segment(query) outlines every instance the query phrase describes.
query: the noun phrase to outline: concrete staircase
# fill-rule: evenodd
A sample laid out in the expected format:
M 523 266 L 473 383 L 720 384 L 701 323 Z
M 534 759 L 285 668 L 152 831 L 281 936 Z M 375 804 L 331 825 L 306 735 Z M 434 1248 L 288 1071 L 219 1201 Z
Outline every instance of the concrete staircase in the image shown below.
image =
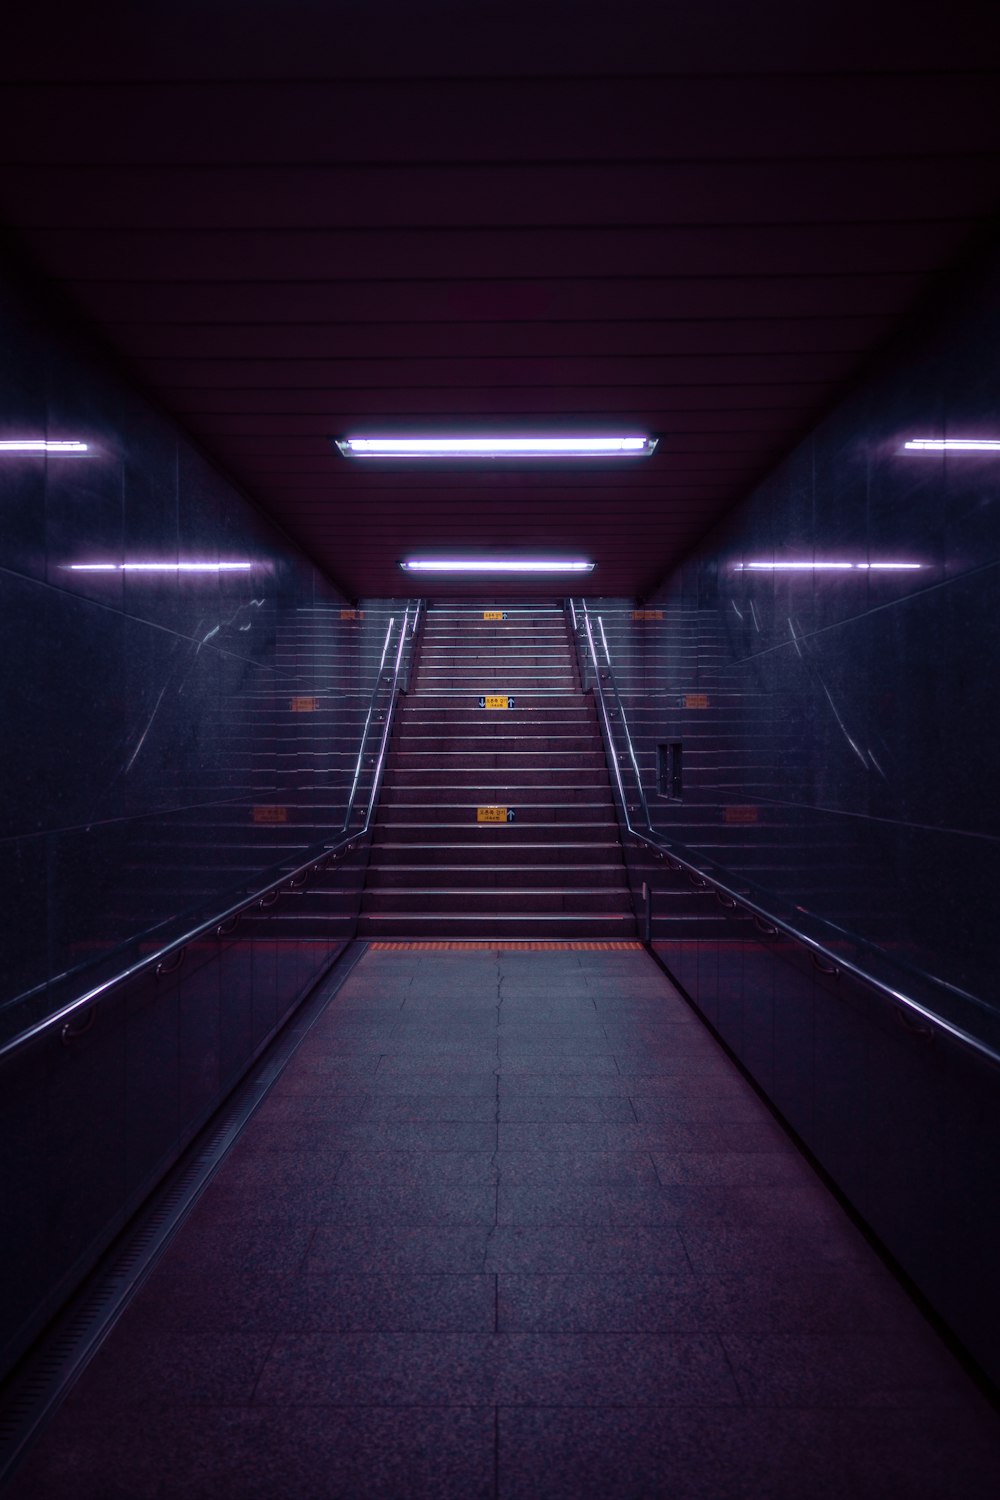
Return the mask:
M 411 691 L 400 702 L 376 822 L 357 936 L 371 938 L 633 939 L 635 929 L 606 763 L 592 699 L 581 690 L 563 610 L 554 604 L 512 607 L 433 604 L 427 611 Z M 495 696 L 504 707 L 485 706 Z

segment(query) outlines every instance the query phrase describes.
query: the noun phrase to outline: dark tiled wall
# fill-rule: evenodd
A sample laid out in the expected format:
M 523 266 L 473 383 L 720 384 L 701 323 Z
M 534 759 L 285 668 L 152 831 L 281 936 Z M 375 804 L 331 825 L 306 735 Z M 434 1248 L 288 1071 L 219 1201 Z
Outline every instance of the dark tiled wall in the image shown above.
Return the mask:
M 999 1378 L 1000 1303 L 990 1271 L 997 1244 L 996 1154 L 1000 1117 L 997 1069 L 844 969 L 847 958 L 1000 1050 L 996 957 L 1000 840 L 996 786 L 1000 569 L 1000 453 L 915 453 L 902 446 L 913 437 L 1000 438 L 1000 262 L 979 269 L 912 327 L 876 370 L 642 608 L 606 599 L 589 606 L 601 619 L 632 731 L 650 820 L 694 865 L 831 948 L 841 965 L 817 964 L 807 949 L 680 867 L 630 849 L 633 883 L 655 890 L 653 937 L 663 961 L 892 1254 L 994 1382 Z M 683 795 L 672 798 L 657 776 L 658 746 L 682 745 Z M 640 802 L 625 766 L 626 798 Z
M 191 925 L 194 914 L 207 919 L 342 827 L 389 616 L 399 625 L 399 607 L 352 609 L 174 428 L 63 327 L 55 327 L 13 277 L 0 285 L 0 439 L 82 440 L 86 455 L 0 454 L 0 687 L 0 909 L 3 913 L 3 961 L 0 967 L 0 1044 Z M 71 1023 L 25 1040 L 0 1062 L 0 1202 L 7 1233 L 0 1237 L 0 1374 L 25 1349 L 342 947 L 356 914 L 358 854 L 299 892 L 189 945 L 162 976 L 148 968 Z M 122 569 L 126 562 L 249 562 L 251 567 L 230 572 Z M 80 562 L 112 564 L 99 572 L 73 571 Z
M 195 910 L 341 826 L 363 710 L 375 674 L 385 617 L 378 609 L 344 619 L 335 589 L 216 472 L 183 436 L 64 328 L 56 329 L 36 297 L 12 276 L 1 285 L 0 439 L 84 440 L 83 455 L 0 453 L 0 668 L 4 704 L 0 736 L 0 899 L 6 932 L 0 998 L 0 1034 L 45 1010 L 51 978 L 85 967 L 151 928 Z M 176 563 L 250 562 L 248 570 L 197 572 L 176 571 Z M 281 805 L 285 822 L 255 822 L 255 806 Z M 136 561 L 166 563 L 165 572 L 122 570 Z M 312 695 L 315 713 L 293 712 L 294 702 Z M 74 564 L 111 564 L 105 571 L 74 571 Z M 8 1003 L 34 989 L 27 1011 Z
M 1000 453 L 915 453 L 902 446 L 917 437 L 1000 437 L 1000 264 L 993 262 L 920 320 L 863 387 L 842 404 L 648 602 L 649 614 L 609 610 L 608 630 L 638 743 L 653 822 L 673 837 L 711 859 L 760 898 L 816 918 L 830 937 L 851 933 L 900 962 L 996 1004 L 995 949 L 1000 883 L 1000 802 L 997 797 L 998 659 L 1000 588 Z M 685 780 L 683 800 L 669 801 L 656 790 L 655 745 L 673 738 L 683 744 Z

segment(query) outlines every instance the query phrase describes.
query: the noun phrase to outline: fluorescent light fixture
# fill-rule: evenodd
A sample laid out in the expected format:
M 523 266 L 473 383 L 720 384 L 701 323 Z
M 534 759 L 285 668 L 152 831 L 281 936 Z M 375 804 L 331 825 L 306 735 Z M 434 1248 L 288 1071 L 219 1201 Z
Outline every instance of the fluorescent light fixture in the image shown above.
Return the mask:
M 68 565 L 71 571 L 103 572 L 118 571 L 185 572 L 205 573 L 248 570 L 254 565 L 248 561 L 230 562 L 184 562 L 178 563 L 150 562 L 101 563 Z
M 399 567 L 408 572 L 510 573 L 587 573 L 593 571 L 595 563 L 591 561 L 548 559 L 409 559 L 401 562 Z
M 0 452 L 52 453 L 79 453 L 88 451 L 88 444 L 78 441 L 61 441 L 37 439 L 21 439 L 17 440 L 0 440 Z
M 842 561 L 798 562 L 754 562 L 734 564 L 735 570 L 780 571 L 810 571 L 833 570 L 839 571 L 896 570 L 920 570 L 923 564 L 908 562 L 854 562 Z
M 623 457 L 649 455 L 655 448 L 659 439 L 647 436 L 581 436 L 551 437 L 526 435 L 510 437 L 485 436 L 463 437 L 353 437 L 333 440 L 344 457 L 375 458 L 500 458 Z
M 905 450 L 938 452 L 943 451 L 985 451 L 989 452 L 1000 451 L 1000 439 L 957 438 L 939 439 L 921 438 L 908 440 L 904 445 Z

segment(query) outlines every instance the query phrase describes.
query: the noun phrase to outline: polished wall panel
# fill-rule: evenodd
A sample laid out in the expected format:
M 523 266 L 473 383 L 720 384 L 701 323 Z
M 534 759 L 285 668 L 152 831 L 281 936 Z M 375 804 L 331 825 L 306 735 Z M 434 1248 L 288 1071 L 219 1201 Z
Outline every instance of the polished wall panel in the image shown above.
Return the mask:
M 24 1352 L 329 966 L 354 928 L 365 854 L 356 848 L 233 916 L 217 919 L 362 823 L 389 692 L 382 657 L 394 662 L 406 606 L 369 601 L 353 608 L 175 429 L 11 277 L 0 277 L 0 438 L 86 441 L 84 455 L 0 452 L 0 907 L 4 915 L 0 1001 L 0 1119 L 0 1284 L 0 1376 Z M 204 922 L 204 934 L 36 1034 L 30 1028 Z
M 402 611 L 374 601 L 358 611 L 216 471 L 194 445 L 11 271 L 0 276 L 0 438 L 84 441 L 86 453 L 0 453 L 0 659 L 4 708 L 0 731 L 0 865 L 7 932 L 0 992 L 0 1041 L 105 974 L 120 968 L 160 941 L 225 907 L 345 828 L 362 730 L 376 683 L 388 622 Z
M 147 969 L 67 1024 L 41 1033 L 0 1060 L 0 1194 L 5 1232 L 0 1239 L 0 1376 L 8 1369 L 51 1318 L 169 1168 L 329 966 L 344 944 L 325 940 L 293 941 L 270 932 L 279 919 L 263 919 L 256 925 L 194 942 L 162 972 Z
M 591 601 L 590 610 L 600 614 L 638 756 L 651 822 L 663 833 L 765 907 L 808 924 L 822 941 L 858 945 L 873 961 L 901 969 L 908 989 L 935 994 L 959 1023 L 1000 1043 L 994 955 L 1000 864 L 998 773 L 997 620 L 1000 609 L 1000 451 L 912 451 L 904 443 L 914 438 L 1000 438 L 1000 261 L 992 259 L 917 319 L 864 384 L 818 427 L 639 611 L 619 601 Z M 657 781 L 657 747 L 669 741 L 682 743 L 685 787 L 680 798 L 666 796 Z

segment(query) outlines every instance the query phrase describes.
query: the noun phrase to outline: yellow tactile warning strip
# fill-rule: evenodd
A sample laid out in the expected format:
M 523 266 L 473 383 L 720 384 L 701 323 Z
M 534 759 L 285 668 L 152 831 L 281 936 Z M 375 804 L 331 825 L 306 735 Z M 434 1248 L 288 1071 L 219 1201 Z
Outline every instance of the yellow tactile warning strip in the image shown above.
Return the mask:
M 550 951 L 634 951 L 643 949 L 643 944 L 637 941 L 579 941 L 495 940 L 387 941 L 379 940 L 368 943 L 369 950 L 451 951 L 494 950 Z

